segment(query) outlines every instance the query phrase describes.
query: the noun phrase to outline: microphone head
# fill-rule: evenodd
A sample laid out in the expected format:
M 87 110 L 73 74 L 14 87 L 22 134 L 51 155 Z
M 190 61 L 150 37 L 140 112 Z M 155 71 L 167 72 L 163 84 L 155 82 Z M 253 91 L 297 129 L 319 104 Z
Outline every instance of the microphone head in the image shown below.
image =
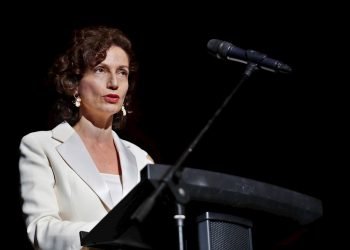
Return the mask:
M 230 48 L 233 45 L 227 42 L 220 40 L 216 39 L 212 39 L 208 41 L 207 46 L 209 53 L 221 59 L 225 59 Z
M 215 52 L 217 51 L 219 46 L 222 41 L 217 39 L 212 39 L 208 41 L 207 46 L 207 47 L 210 51 Z
M 221 41 L 216 39 L 212 39 L 208 41 L 207 46 L 208 51 L 209 49 L 209 54 L 220 59 L 221 59 L 217 53 L 219 45 Z

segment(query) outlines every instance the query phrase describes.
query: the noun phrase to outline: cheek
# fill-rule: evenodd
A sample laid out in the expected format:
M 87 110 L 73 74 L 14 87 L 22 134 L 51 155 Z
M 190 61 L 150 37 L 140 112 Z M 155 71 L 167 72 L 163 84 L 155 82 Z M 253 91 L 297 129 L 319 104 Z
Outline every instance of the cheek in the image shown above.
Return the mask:
M 89 79 L 83 79 L 80 83 L 78 89 L 79 93 L 84 93 L 84 94 L 96 92 L 97 88 L 97 86 L 94 82 Z
M 129 86 L 127 82 L 125 85 L 124 83 L 121 87 L 122 94 L 125 96 L 127 93 Z

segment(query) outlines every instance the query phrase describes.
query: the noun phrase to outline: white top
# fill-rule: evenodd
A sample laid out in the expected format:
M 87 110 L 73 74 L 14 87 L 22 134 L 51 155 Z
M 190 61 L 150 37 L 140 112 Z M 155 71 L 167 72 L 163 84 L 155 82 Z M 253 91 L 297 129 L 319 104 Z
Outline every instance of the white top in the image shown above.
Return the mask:
M 109 189 L 109 190 L 113 203 L 114 206 L 122 200 L 123 196 L 123 189 L 121 181 L 120 175 L 109 174 L 105 173 L 100 173 L 102 177 L 107 185 Z

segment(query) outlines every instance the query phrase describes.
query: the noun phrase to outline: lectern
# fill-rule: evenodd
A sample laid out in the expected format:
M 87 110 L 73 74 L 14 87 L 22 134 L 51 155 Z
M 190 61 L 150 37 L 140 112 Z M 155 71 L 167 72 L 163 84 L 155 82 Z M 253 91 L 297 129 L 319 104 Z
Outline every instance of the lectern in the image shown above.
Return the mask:
M 181 184 L 189 195 L 190 201 L 185 207 L 185 235 L 187 249 L 211 250 L 226 249 L 253 249 L 255 234 L 260 235 L 259 229 L 263 235 L 277 234 L 286 229 L 309 224 L 319 219 L 322 215 L 322 204 L 320 200 L 298 192 L 274 185 L 242 177 L 199 169 L 185 168 L 180 180 Z M 134 212 L 159 184 L 160 179 L 170 166 L 168 165 L 155 164 L 147 166 L 142 170 L 140 183 L 117 205 L 89 232 L 80 232 L 82 246 L 94 247 L 105 249 L 177 249 L 173 205 L 174 201 L 170 193 L 164 192 L 143 223 L 134 222 L 131 218 Z

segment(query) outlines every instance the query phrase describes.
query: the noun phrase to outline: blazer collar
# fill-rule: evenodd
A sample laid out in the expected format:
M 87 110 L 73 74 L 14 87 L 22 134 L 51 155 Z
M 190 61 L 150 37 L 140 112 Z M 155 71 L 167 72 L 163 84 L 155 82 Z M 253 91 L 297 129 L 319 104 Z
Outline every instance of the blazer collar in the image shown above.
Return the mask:
M 109 189 L 98 171 L 94 162 L 87 150 L 79 135 L 75 131 L 68 123 L 64 122 L 53 129 L 53 138 L 62 142 L 62 144 L 57 147 L 57 150 L 61 156 L 67 163 L 85 182 L 98 196 L 107 208 L 110 209 L 113 207 L 112 199 L 110 195 Z M 136 163 L 135 157 L 114 131 L 113 136 L 114 142 L 118 150 L 122 172 L 123 197 L 139 182 L 139 172 Z
M 64 142 L 69 139 L 70 136 L 75 133 L 75 130 L 66 122 L 62 122 L 62 123 L 56 126 L 52 131 L 52 137 L 57 140 L 61 142 Z
M 122 176 L 123 196 L 124 196 L 131 191 L 135 185 L 139 182 L 140 176 L 140 174 L 137 166 L 137 162 L 135 156 L 131 152 L 128 145 L 127 147 L 115 132 L 113 132 L 114 143 L 115 143 L 117 150 L 118 148 L 120 163 L 122 172 Z

